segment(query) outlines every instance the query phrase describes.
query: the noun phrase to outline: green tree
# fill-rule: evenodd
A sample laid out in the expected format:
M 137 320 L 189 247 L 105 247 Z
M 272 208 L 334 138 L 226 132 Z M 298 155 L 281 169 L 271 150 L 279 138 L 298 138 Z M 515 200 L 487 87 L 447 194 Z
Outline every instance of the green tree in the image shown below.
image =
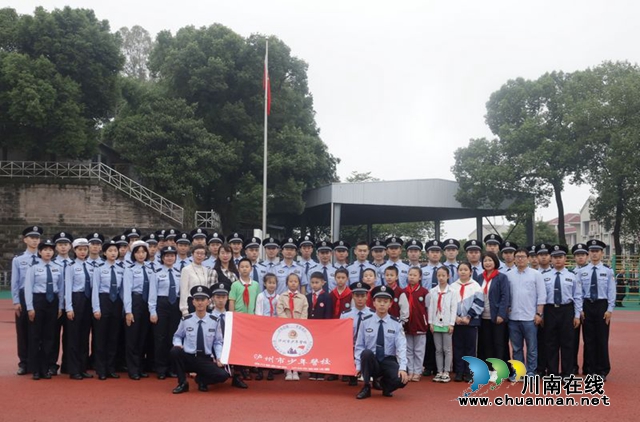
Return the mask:
M 558 243 L 558 235 L 554 228 L 547 223 L 541 220 L 535 221 L 534 232 L 535 243 L 537 244 L 541 243 L 554 244 Z M 522 223 L 515 225 L 511 225 L 505 234 L 503 232 L 502 236 L 505 240 L 509 240 L 515 243 L 521 247 L 524 247 L 528 245 L 525 227 Z
M 125 62 L 122 72 L 125 76 L 138 79 L 144 81 L 149 79 L 149 72 L 147 66 L 147 62 L 153 46 L 153 41 L 148 31 L 139 25 L 136 25 L 130 28 L 124 27 L 120 28 L 116 33 L 119 37 L 121 41 L 121 51 L 125 58 Z
M 238 164 L 234 165 L 217 180 L 208 180 L 208 185 L 201 190 L 202 198 L 201 206 L 218 210 L 227 229 L 240 225 L 258 227 L 260 223 L 261 183 L 263 174 L 263 132 L 264 94 L 262 82 L 266 38 L 257 34 L 244 38 L 219 23 L 204 28 L 184 27 L 174 36 L 167 31 L 160 32 L 149 60 L 149 69 L 171 98 L 184 98 L 188 104 L 194 106 L 195 116 L 202 120 L 208 132 L 219 137 L 224 145 L 232 151 L 232 155 Z M 299 214 L 304 206 L 301 198 L 304 191 L 336 180 L 335 169 L 338 160 L 330 154 L 321 139 L 315 122 L 312 97 L 307 84 L 307 64 L 291 55 L 289 47 L 275 37 L 269 37 L 269 70 L 272 94 L 272 106 L 269 118 L 268 205 L 270 223 L 290 226 L 291 216 Z

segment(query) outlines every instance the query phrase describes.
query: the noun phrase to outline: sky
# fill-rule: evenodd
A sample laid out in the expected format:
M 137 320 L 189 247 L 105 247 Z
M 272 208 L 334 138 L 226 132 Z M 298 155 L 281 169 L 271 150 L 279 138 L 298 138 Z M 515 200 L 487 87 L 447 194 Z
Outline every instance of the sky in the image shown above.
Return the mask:
M 153 34 L 165 29 L 174 32 L 190 24 L 199 27 L 220 23 L 245 36 L 256 33 L 278 36 L 292 49 L 292 54 L 309 63 L 308 77 L 321 136 L 332 154 L 340 158 L 338 174 L 343 181 L 352 171 L 365 172 L 384 180 L 436 178 L 453 179 L 454 150 L 466 146 L 470 138 L 493 137 L 484 121 L 489 96 L 511 78 L 535 79 L 547 72 L 558 70 L 570 72 L 596 66 L 606 60 L 640 61 L 637 42 L 640 38 L 640 2 L 617 0 L 548 1 L 478 1 L 278 0 L 190 1 L 144 0 L 81 0 L 20 0 L 9 6 L 24 14 L 31 14 L 37 5 L 49 10 L 66 6 L 92 8 L 99 19 L 108 19 L 113 31 L 125 26 L 140 25 Z M 568 186 L 564 192 L 565 212 L 578 212 L 590 194 L 589 186 Z M 444 229 L 450 237 L 465 238 L 475 227 L 475 220 L 446 221 Z M 537 212 L 537 218 L 548 220 L 558 216 L 554 204 Z

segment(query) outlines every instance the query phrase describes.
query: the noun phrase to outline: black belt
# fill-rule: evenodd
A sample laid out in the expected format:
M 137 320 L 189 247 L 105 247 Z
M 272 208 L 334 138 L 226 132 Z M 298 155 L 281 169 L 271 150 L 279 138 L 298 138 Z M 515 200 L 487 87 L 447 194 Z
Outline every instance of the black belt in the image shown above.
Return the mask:
M 212 358 L 212 355 L 208 354 L 206 354 L 203 352 L 190 353 L 184 352 L 187 354 L 196 357 L 201 357 Z
M 546 306 L 553 306 L 554 308 L 558 308 L 572 306 L 575 304 L 572 302 L 570 302 L 570 303 L 558 305 L 554 304 L 546 304 Z
M 599 299 L 595 300 L 587 299 L 583 302 L 585 303 L 589 303 L 594 304 L 602 302 L 608 302 L 608 300 L 606 299 Z

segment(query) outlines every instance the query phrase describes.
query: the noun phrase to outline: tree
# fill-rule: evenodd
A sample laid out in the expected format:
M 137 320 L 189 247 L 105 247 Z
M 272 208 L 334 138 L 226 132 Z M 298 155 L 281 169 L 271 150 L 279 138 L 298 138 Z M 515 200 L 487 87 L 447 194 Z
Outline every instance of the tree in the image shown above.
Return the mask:
M 149 32 L 137 24 L 130 29 L 126 27 L 120 28 L 116 33 L 119 37 L 121 41 L 121 51 L 125 58 L 124 66 L 122 73 L 126 76 L 144 81 L 149 79 L 149 72 L 147 66 L 148 59 L 154 44 Z
M 638 144 L 640 137 L 640 68 L 627 62 L 604 62 L 602 65 L 576 73 L 568 90 L 572 98 L 571 117 L 579 141 L 583 146 L 584 153 L 588 158 L 587 174 L 597 196 L 591 210 L 593 217 L 603 223 L 606 229 L 613 229 L 615 251 L 619 256 L 622 252 L 621 239 L 625 234 L 637 239 L 640 228 L 640 155 Z
M 535 222 L 534 231 L 535 243 L 538 244 L 542 243 L 553 244 L 558 243 L 558 235 L 554 228 L 546 222 L 539 220 Z M 516 225 L 511 225 L 507 231 L 508 232 L 502 234 L 504 241 L 508 240 L 515 243 L 521 247 L 526 247 L 528 243 L 524 225 L 522 224 L 518 224 Z
M 233 228 L 240 224 L 250 227 L 260 226 L 261 183 L 263 174 L 263 96 L 262 79 L 266 37 L 253 35 L 245 39 L 219 23 L 204 28 L 184 27 L 174 37 L 167 31 L 159 32 L 149 60 L 149 69 L 171 98 L 182 98 L 194 108 L 195 116 L 202 120 L 207 131 L 217 136 L 230 151 L 238 164 L 234 165 L 217 180 L 208 180 L 208 185 L 201 190 L 201 207 L 217 209 L 226 228 Z M 308 90 L 305 62 L 291 56 L 289 47 L 275 37 L 269 37 L 269 69 L 272 93 L 272 106 L 269 118 L 269 158 L 268 164 L 269 222 L 290 226 L 291 216 L 303 211 L 302 192 L 336 180 L 335 169 L 338 160 L 330 154 L 321 139 L 315 122 L 312 97 Z

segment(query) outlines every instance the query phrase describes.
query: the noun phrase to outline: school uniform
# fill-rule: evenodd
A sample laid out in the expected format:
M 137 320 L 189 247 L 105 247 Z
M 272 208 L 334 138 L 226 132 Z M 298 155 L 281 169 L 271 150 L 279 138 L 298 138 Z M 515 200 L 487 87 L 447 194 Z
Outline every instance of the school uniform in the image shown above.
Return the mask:
M 67 320 L 66 326 L 67 338 L 67 368 L 70 375 L 74 376 L 85 374 L 88 367 L 90 329 L 92 318 L 91 296 L 92 296 L 91 286 L 94 267 L 86 262 L 76 259 L 65 275 L 65 312 L 74 312 L 74 320 Z
M 448 283 L 442 292 L 438 286 L 430 290 L 427 298 L 428 306 L 428 321 L 431 326 L 437 327 L 446 328 L 455 326 L 455 322 L 458 302 L 459 298 L 459 293 L 455 294 Z M 452 334 L 435 330 L 432 336 L 434 345 L 435 354 L 434 358 L 435 362 L 434 370 L 438 373 L 446 372 L 450 372 L 452 368 L 453 353 L 452 348 Z
M 279 295 L 277 305 L 277 314 L 279 318 L 308 319 L 308 303 L 306 297 L 298 292 L 293 292 L 287 291 Z
M 172 337 L 176 330 L 180 322 L 181 313 L 179 308 L 180 286 L 180 273 L 177 269 L 168 267 L 164 265 L 157 270 L 150 286 L 149 299 L 149 308 L 150 316 L 157 316 L 157 322 L 153 328 L 154 342 L 154 351 L 156 370 L 159 378 L 166 377 L 170 369 L 170 363 L 169 352 L 172 346 Z
M 332 318 L 336 319 L 340 317 L 340 314 L 350 309 L 352 301 L 352 293 L 349 287 L 345 286 L 344 290 L 340 294 L 337 287 L 329 293 L 332 303 L 332 310 L 333 308 Z
M 311 292 L 306 295 L 308 306 L 308 319 L 331 319 L 334 317 L 333 302 L 331 295 L 322 290 L 318 292 Z
M 453 335 L 454 359 L 454 370 L 456 373 L 456 379 L 459 380 L 464 376 L 470 376 L 469 364 L 462 359 L 463 356 L 477 356 L 477 330 L 480 324 L 480 316 L 484 307 L 483 293 L 478 283 L 471 279 L 468 283 L 464 284 L 459 279 L 451 285 L 452 293 L 458 297 L 456 315 L 458 317 L 470 317 L 469 325 L 456 324 Z
M 232 284 L 229 294 L 229 300 L 234 300 L 235 307 L 233 311 L 253 315 L 255 311 L 256 300 L 260 290 L 257 282 L 252 280 L 248 283 L 246 283 L 242 280 L 238 280 Z
M 257 315 L 271 317 L 277 317 L 277 304 L 279 295 L 275 291 L 273 295 L 271 295 L 265 290 L 257 295 L 256 302 L 256 307 L 255 314 Z
M 328 293 L 333 290 L 336 286 L 335 278 L 335 274 L 336 268 L 331 264 L 323 265 L 321 262 L 318 266 L 317 271 L 322 273 L 324 278 L 326 282 L 323 286 L 323 290 Z
M 124 269 L 116 263 L 112 264 L 107 263 L 95 268 L 92 277 L 92 310 L 94 314 L 100 312 L 102 317 L 98 320 L 94 318 L 94 334 L 96 338 L 96 349 L 94 353 L 95 359 L 94 366 L 100 379 L 106 379 L 107 375 L 112 376 L 116 371 L 116 358 L 120 331 L 122 323 L 122 299 L 120 293 L 124 273 Z
M 367 261 L 362 262 L 355 261 L 346 268 L 349 273 L 349 283 L 361 282 L 364 270 L 368 269 L 372 269 L 377 272 L 377 267 L 376 267 Z
M 407 370 L 409 374 L 417 375 L 421 374 L 425 355 L 426 343 L 426 335 L 428 328 L 426 301 L 428 291 L 418 283 L 415 287 L 408 285 L 404 291 L 408 299 L 410 312 L 408 322 L 404 325 L 407 343 Z
M 380 267 L 379 271 L 381 275 L 382 285 L 386 284 L 385 280 L 384 275 L 386 268 L 393 266 L 398 269 L 398 282 L 399 286 L 403 289 L 407 286 L 408 282 L 408 273 L 410 266 L 400 260 L 396 261 L 388 260 L 385 264 Z
M 123 305 L 125 314 L 133 314 L 133 321 L 130 326 L 125 325 L 126 352 L 126 360 L 129 376 L 135 379 L 140 377 L 140 374 L 144 373 L 143 363 L 144 353 L 147 337 L 150 316 L 148 304 L 151 286 L 155 281 L 155 273 L 144 264 L 136 263 L 125 269 L 123 276 Z
M 392 291 L 393 295 L 392 303 L 389 309 L 389 314 L 397 318 L 404 324 L 409 318 L 409 306 L 408 299 L 406 295 L 404 290 L 396 282 L 395 286 L 391 287 L 387 285 L 386 287 Z
M 28 352 L 29 322 L 24 295 L 24 284 L 27 272 L 30 266 L 35 265 L 41 262 L 36 250 L 32 253 L 27 250 L 23 253 L 14 257 L 12 261 L 11 284 L 11 292 L 12 302 L 14 306 L 20 304 L 22 309 L 19 315 L 15 315 L 15 320 L 17 343 L 17 347 L 19 374 L 27 374 L 29 357 Z
M 304 285 L 305 289 L 308 285 L 308 281 L 304 274 L 304 268 L 300 266 L 297 262 L 293 261 L 288 265 L 283 259 L 275 266 L 274 271 L 276 275 L 277 279 L 277 283 L 276 292 L 280 294 L 284 293 L 288 289 L 286 281 L 290 274 L 296 274 L 299 278 L 300 281 L 299 288 L 300 291 Z

